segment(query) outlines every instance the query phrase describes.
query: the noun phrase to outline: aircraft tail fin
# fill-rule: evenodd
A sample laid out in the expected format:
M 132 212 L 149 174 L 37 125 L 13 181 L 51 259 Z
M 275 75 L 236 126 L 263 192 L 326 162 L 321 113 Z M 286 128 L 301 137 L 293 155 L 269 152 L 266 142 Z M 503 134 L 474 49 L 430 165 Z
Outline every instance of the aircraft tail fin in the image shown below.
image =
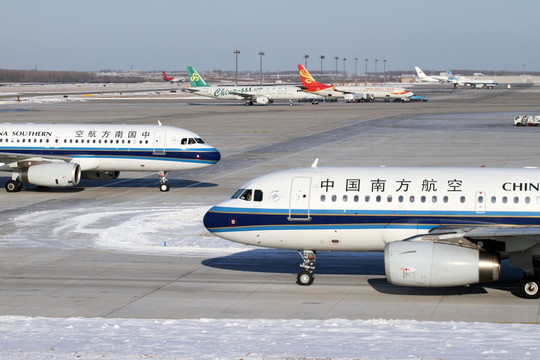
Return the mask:
M 298 64 L 298 68 L 302 84 L 302 86 L 308 90 L 319 90 L 324 89 L 329 87 L 329 86 L 318 82 L 315 80 L 304 66 L 300 64 Z
M 417 73 L 418 77 L 423 78 L 427 77 L 425 73 L 417 66 L 415 66 L 415 69 Z
M 206 87 L 210 86 L 199 74 L 192 66 L 187 66 L 188 75 L 190 82 L 191 87 Z

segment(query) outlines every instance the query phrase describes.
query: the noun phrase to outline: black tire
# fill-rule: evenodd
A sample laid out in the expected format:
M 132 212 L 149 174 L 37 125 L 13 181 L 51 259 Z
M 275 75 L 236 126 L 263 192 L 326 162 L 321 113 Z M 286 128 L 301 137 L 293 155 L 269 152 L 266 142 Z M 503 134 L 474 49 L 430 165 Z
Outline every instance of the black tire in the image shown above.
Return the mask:
M 22 188 L 21 183 L 15 180 L 10 180 L 6 182 L 5 187 L 6 191 L 9 192 L 16 192 L 21 191 Z
M 314 280 L 314 275 L 310 272 L 305 270 L 303 271 L 302 271 L 298 274 L 297 279 L 298 284 L 304 286 L 308 286 L 312 284 Z
M 524 276 L 520 283 L 520 294 L 523 298 L 530 299 L 536 299 L 540 298 L 540 282 L 539 278 L 532 276 Z
M 160 185 L 160 191 L 163 192 L 167 192 L 171 189 L 170 188 L 169 184 L 165 183 L 161 184 Z

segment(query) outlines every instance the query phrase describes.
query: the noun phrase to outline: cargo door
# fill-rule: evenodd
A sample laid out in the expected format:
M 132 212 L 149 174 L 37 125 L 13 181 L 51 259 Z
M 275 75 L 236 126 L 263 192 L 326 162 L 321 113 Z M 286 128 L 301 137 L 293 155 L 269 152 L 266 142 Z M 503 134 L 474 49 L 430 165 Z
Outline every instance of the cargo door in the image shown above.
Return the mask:
M 288 218 L 289 221 L 311 221 L 310 212 L 310 191 L 312 179 L 311 177 L 294 177 L 291 184 L 290 201 L 289 217 Z

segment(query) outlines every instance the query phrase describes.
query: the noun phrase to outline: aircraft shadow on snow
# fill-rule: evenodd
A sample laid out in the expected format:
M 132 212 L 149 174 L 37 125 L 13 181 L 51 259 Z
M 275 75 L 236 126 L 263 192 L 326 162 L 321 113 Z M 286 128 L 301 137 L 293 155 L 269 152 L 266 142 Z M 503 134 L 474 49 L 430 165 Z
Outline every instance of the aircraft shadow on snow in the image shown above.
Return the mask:
M 59 188 L 37 186 L 25 183 L 23 185 L 23 190 L 66 193 L 74 193 L 83 191 L 87 188 L 101 187 L 120 188 L 154 188 L 159 192 L 159 178 L 157 176 L 150 178 L 137 178 L 132 179 L 126 178 L 111 180 L 94 180 L 82 179 L 77 186 L 67 187 L 57 187 Z M 198 188 L 216 187 L 219 184 L 194 181 L 195 180 L 173 179 L 169 178 L 167 182 L 170 186 L 172 190 L 189 187 Z M 4 184 L 10 178 L 0 178 L 0 184 Z
M 466 286 L 435 288 L 407 287 L 393 285 L 388 283 L 385 277 L 384 260 L 384 253 L 372 253 L 318 252 L 315 267 L 315 283 L 311 286 L 317 286 L 317 275 L 342 275 L 377 276 L 367 279 L 368 284 L 379 293 L 394 295 L 416 295 L 431 296 L 454 295 L 467 295 L 487 293 L 486 288 L 497 289 L 510 292 L 516 297 L 520 297 L 518 289 L 515 284 L 523 275 L 522 271 L 517 268 L 510 267 L 507 260 L 502 260 L 501 280 L 494 282 L 488 282 Z M 256 249 L 248 251 L 237 253 L 221 257 L 212 258 L 202 261 L 203 266 L 227 270 L 238 271 L 239 279 L 243 272 L 259 272 L 268 273 L 291 274 L 291 281 L 294 282 L 295 276 L 302 269 L 298 266 L 302 261 L 300 257 L 295 251 L 289 250 L 263 249 Z M 351 284 L 359 282 L 352 279 Z

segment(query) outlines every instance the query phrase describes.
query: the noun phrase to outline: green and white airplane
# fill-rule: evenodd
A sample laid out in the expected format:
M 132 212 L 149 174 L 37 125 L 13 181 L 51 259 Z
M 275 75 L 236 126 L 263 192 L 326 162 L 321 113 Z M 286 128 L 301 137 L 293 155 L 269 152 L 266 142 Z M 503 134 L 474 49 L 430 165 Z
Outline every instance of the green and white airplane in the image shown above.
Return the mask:
M 305 99 L 310 96 L 299 87 L 291 85 L 267 85 L 263 86 L 259 85 L 233 86 L 213 86 L 208 84 L 193 67 L 188 66 L 187 69 L 191 87 L 185 88 L 186 91 L 202 96 L 224 100 L 244 100 L 246 105 L 253 105 L 254 103 L 263 104 L 267 104 L 271 103 L 275 100 L 289 100 L 291 106 L 293 100 Z

